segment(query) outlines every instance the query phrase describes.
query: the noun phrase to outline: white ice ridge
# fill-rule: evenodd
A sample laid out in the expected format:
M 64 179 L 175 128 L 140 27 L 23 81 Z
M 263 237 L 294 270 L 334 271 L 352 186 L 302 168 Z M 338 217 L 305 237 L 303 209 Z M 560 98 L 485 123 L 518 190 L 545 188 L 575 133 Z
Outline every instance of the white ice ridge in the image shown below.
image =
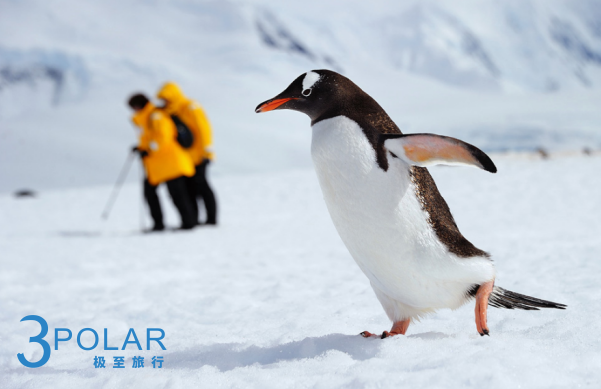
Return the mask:
M 309 89 L 310 88 L 319 80 L 321 76 L 317 73 L 312 71 L 308 71 L 310 72 L 307 72 L 305 77 L 303 80 L 303 90 Z

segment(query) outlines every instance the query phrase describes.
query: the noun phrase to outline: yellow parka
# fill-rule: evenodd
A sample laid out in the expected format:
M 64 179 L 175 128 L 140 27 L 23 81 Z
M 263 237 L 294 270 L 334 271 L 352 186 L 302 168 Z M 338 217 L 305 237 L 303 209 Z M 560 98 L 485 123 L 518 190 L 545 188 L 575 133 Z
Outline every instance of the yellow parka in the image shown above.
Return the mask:
M 192 177 L 195 173 L 195 167 L 193 162 L 188 154 L 177 141 L 177 130 L 171 118 L 160 111 L 150 102 L 132 117 L 133 123 L 141 129 L 138 148 L 148 153 L 147 157 L 143 158 L 143 162 L 149 183 L 155 186 L 163 182 L 182 176 Z
M 166 104 L 164 110 L 167 115 L 174 115 L 180 118 L 185 125 L 189 128 L 194 137 L 194 141 L 191 147 L 186 149 L 196 166 L 206 159 L 214 160 L 214 155 L 212 141 L 212 129 L 207 117 L 203 109 L 200 104 L 186 97 L 182 92 L 178 85 L 172 82 L 166 82 L 157 94 L 157 98 L 165 100 Z

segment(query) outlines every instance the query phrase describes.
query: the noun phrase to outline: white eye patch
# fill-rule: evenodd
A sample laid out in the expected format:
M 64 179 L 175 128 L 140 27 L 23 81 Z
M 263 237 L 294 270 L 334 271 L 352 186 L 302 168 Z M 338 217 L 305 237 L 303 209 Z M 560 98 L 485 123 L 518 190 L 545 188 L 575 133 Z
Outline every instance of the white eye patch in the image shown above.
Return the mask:
M 319 74 L 311 71 L 307 72 L 303 80 L 302 86 L 303 90 L 304 91 L 308 89 L 310 89 L 318 82 L 321 77 Z

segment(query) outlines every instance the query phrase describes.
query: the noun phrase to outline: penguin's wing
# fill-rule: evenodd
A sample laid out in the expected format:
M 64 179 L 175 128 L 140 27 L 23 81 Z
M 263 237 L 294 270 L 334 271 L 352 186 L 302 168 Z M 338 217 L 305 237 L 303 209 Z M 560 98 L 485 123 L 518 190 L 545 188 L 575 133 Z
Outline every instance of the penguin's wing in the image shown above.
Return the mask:
M 380 134 L 379 142 L 389 151 L 399 158 L 411 165 L 425 167 L 439 164 L 450 165 L 455 165 L 474 166 L 493 173 L 497 171 L 496 167 L 492 161 L 484 152 L 472 145 L 451 137 L 442 136 L 433 134 Z

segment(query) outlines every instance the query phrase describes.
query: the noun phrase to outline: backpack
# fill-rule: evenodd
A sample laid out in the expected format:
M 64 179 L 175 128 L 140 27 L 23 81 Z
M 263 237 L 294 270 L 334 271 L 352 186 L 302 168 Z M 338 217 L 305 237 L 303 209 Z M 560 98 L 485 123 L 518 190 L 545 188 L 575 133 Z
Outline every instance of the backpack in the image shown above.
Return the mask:
M 194 137 L 192 133 L 188 127 L 184 123 L 180 118 L 175 115 L 171 115 L 171 118 L 174 123 L 176 127 L 177 133 L 177 141 L 183 148 L 187 149 L 191 147 L 194 141 Z

